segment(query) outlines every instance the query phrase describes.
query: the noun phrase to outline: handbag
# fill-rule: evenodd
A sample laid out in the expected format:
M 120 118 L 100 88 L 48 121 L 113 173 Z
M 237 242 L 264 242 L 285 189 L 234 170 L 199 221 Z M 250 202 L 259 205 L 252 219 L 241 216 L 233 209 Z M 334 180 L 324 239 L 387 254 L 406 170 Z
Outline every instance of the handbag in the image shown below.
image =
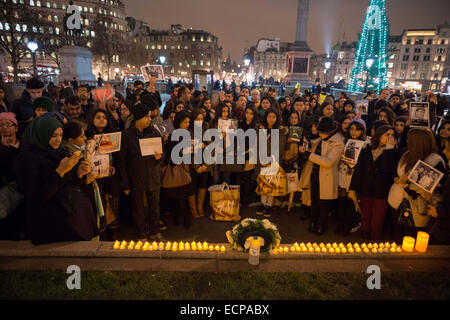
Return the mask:
M 173 167 L 169 164 L 162 169 L 162 179 L 161 186 L 166 189 L 176 188 L 181 187 L 187 185 L 191 183 L 191 177 L 189 172 L 189 168 L 186 168 L 187 166 L 183 164 L 177 165 Z
M 7 182 L 3 176 L 3 181 L 6 182 L 4 186 L 0 188 L 0 220 L 5 218 L 14 211 L 24 198 L 24 197 L 21 193 L 17 191 L 17 182 Z
M 397 224 L 402 227 L 407 228 L 411 228 L 415 226 L 414 221 L 412 209 L 408 199 L 404 198 L 397 210 L 398 217 L 397 220 Z

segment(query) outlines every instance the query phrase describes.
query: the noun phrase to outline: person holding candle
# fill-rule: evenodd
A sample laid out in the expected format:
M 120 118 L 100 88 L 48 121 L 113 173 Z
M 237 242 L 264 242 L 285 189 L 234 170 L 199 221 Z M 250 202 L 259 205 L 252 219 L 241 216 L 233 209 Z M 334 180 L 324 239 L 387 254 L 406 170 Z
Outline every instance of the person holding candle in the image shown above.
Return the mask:
M 370 239 L 375 240 L 380 239 L 388 208 L 387 198 L 393 181 L 395 169 L 398 157 L 395 145 L 394 130 L 392 126 L 385 124 L 377 128 L 372 138 L 370 147 L 362 149 L 349 187 L 349 198 L 352 199 L 356 207 L 361 213 L 362 225 L 361 227 L 365 241 Z

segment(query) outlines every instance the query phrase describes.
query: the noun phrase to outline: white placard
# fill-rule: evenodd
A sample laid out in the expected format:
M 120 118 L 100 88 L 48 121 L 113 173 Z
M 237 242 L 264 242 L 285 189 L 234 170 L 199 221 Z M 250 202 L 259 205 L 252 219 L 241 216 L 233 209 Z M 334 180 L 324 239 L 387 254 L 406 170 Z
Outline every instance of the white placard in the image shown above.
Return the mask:
M 139 143 L 141 152 L 141 154 L 143 157 L 151 155 L 154 155 L 155 153 L 162 154 L 162 141 L 160 137 L 155 137 L 157 138 L 147 138 L 139 139 Z
M 427 192 L 432 193 L 444 175 L 443 173 L 435 169 L 423 161 L 419 160 L 415 165 L 408 176 L 408 180 Z
M 361 151 L 365 143 L 365 141 L 352 139 L 349 139 L 346 144 L 345 147 L 344 152 L 342 156 L 342 160 L 349 163 L 356 164 L 358 160 Z
M 147 65 L 141 67 L 141 72 L 143 76 L 145 82 L 146 82 L 150 81 L 151 76 L 156 78 L 156 80 L 164 81 L 164 73 L 163 69 L 161 65 Z

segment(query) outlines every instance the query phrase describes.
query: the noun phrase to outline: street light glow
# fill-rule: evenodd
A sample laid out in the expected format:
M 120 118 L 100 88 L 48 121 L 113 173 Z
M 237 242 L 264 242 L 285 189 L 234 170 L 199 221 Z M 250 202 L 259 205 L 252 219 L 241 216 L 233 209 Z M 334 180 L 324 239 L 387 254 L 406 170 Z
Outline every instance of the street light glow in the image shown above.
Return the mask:
M 27 46 L 30 51 L 35 52 L 38 48 L 38 44 L 36 42 L 32 41 L 31 41 L 27 43 Z
M 244 63 L 246 67 L 249 66 L 250 62 L 250 59 L 249 58 L 245 58 L 244 61 Z
M 366 65 L 369 70 L 372 66 L 374 62 L 374 59 L 370 58 L 366 60 Z
M 326 61 L 325 64 L 325 68 L 328 70 L 329 69 L 331 65 L 331 61 Z
M 165 63 L 166 59 L 166 57 L 162 55 L 159 57 L 159 60 L 162 65 L 163 64 Z

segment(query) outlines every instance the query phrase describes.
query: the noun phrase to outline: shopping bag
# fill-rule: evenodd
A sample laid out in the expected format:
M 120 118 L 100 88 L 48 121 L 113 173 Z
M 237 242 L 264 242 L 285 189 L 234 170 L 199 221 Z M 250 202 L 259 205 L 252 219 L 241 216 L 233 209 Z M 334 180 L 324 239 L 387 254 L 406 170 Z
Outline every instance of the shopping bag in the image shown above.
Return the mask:
M 213 212 L 211 216 L 211 220 L 224 221 L 237 221 L 241 219 L 239 215 L 240 205 L 240 185 L 229 185 L 225 183 L 221 185 L 215 185 L 211 186 L 208 190 L 210 193 L 210 205 Z
M 298 178 L 298 174 L 296 170 L 295 172 L 286 174 L 287 178 L 287 193 L 292 193 L 298 191 L 298 183 L 299 179 Z
M 277 196 L 285 196 L 287 193 L 287 176 L 284 170 L 278 164 L 278 168 L 277 172 L 272 169 L 265 168 L 261 169 L 261 173 L 258 175 L 257 180 L 258 186 L 255 192 L 260 195 Z

